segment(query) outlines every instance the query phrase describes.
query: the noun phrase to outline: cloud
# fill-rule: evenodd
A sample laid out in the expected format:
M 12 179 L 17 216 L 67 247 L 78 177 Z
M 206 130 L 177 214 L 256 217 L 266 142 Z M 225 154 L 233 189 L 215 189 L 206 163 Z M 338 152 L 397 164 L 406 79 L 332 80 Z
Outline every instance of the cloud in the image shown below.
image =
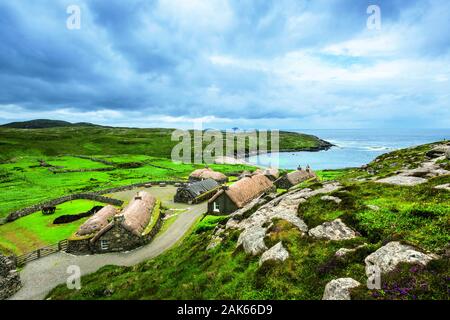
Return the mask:
M 257 127 L 278 125 L 282 128 L 307 127 L 381 127 L 385 126 L 416 127 L 449 126 L 450 112 L 450 34 L 436 31 L 450 28 L 450 4 L 435 0 L 397 1 L 377 1 L 382 13 L 382 30 L 376 31 L 366 29 L 368 1 L 320 0 L 315 1 L 299 0 L 262 1 L 242 0 L 131 0 L 126 2 L 117 0 L 77 1 L 82 13 L 81 30 L 67 30 L 66 25 L 68 0 L 25 1 L 0 3 L 0 122 L 44 117 L 104 124 L 133 126 L 188 126 L 189 122 L 204 121 L 208 126 L 227 127 L 235 123 L 240 126 Z

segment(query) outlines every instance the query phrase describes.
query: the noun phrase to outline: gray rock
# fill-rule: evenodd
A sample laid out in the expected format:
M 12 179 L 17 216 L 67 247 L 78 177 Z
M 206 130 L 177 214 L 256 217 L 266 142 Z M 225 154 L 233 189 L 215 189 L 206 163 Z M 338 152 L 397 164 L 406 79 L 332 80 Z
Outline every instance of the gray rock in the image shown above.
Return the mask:
M 398 176 L 394 176 L 378 180 L 376 182 L 380 183 L 397 185 L 408 186 L 413 186 L 425 183 L 427 182 L 427 179 L 418 177 L 410 176 L 396 175 Z
M 446 152 L 445 155 L 446 159 L 449 160 L 450 160 L 450 147 L 449 147 Z
M 413 247 L 407 245 L 403 245 L 399 242 L 391 242 L 386 245 L 382 247 L 370 255 L 365 259 L 366 268 L 366 272 L 368 276 L 371 274 L 371 268 L 374 266 L 378 268 L 382 274 L 387 273 L 394 270 L 398 264 L 403 262 L 412 264 L 417 263 L 423 265 L 425 265 L 432 260 L 437 258 L 437 256 L 429 254 L 425 254 L 415 250 Z
M 349 290 L 357 287 L 361 285 L 359 282 L 351 278 L 342 278 L 330 281 L 326 286 L 324 292 L 322 300 L 349 300 L 351 299 Z
M 425 154 L 430 158 L 436 158 L 447 154 L 448 151 L 449 153 L 449 147 L 446 145 L 438 145 L 429 151 Z
M 440 190 L 445 190 L 450 191 L 450 183 L 447 184 L 439 185 L 434 188 Z
M 260 267 L 264 262 L 269 261 L 285 261 L 289 256 L 289 254 L 287 250 L 283 247 L 282 242 L 279 242 L 271 248 L 262 254 L 262 255 L 259 262 Z
M 264 242 L 264 238 L 266 233 L 266 229 L 259 226 L 255 226 L 244 230 L 240 235 L 238 239 L 237 246 L 238 248 L 241 244 L 247 254 L 257 255 L 267 250 L 267 248 Z
M 339 204 L 343 201 L 340 198 L 332 196 L 324 196 L 320 198 L 322 199 L 320 200 L 327 201 L 332 201 L 336 203 L 337 204 Z
M 345 225 L 339 218 L 335 220 L 330 222 L 326 222 L 314 228 L 309 231 L 309 235 L 315 238 L 319 239 L 336 240 L 334 241 L 352 239 L 357 237 L 357 233 L 353 230 Z
M 335 254 L 336 257 L 343 257 L 347 255 L 348 254 L 356 252 L 358 250 L 367 246 L 367 243 L 364 243 L 364 244 L 352 249 L 346 248 L 342 248 L 338 250 Z
M 380 207 L 379 207 L 375 205 L 367 205 L 368 208 L 374 211 L 379 211 L 381 210 Z

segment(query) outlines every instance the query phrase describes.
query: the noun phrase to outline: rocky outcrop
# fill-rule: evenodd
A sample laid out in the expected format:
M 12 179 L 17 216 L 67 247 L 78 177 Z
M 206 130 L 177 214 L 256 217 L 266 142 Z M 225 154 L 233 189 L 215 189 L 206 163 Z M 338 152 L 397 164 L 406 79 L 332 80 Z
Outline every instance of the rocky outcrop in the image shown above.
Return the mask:
M 267 249 L 264 243 L 265 234 L 267 230 L 266 226 L 271 224 L 273 219 L 282 219 L 291 223 L 299 229 L 304 234 L 308 232 L 308 227 L 304 222 L 297 214 L 299 205 L 304 202 L 309 198 L 317 195 L 329 193 L 339 190 L 341 187 L 339 183 L 331 183 L 323 186 L 322 188 L 315 190 L 308 189 L 294 190 L 274 199 L 258 208 L 254 213 L 247 218 L 240 221 L 238 219 L 243 217 L 241 213 L 235 215 L 226 223 L 226 228 L 240 229 L 243 230 L 239 238 L 238 245 L 243 244 L 246 252 L 253 254 L 257 254 Z
M 326 286 L 325 289 L 322 300 L 351 300 L 350 293 L 350 289 L 355 288 L 361 285 L 359 282 L 351 278 L 341 278 L 339 279 L 330 281 Z
M 425 183 L 427 182 L 427 179 L 418 177 L 399 175 L 395 176 L 394 176 L 378 180 L 377 181 L 378 183 L 382 183 L 396 185 L 409 186 L 413 186 Z
M 450 152 L 450 147 L 446 145 L 437 145 L 429 151 L 427 153 L 426 151 L 426 156 L 430 158 L 437 158 L 443 156 L 447 154 L 447 152 Z
M 264 264 L 267 261 L 285 261 L 289 256 L 289 254 L 287 250 L 283 247 L 282 242 L 279 242 L 271 248 L 265 252 L 263 254 L 260 259 L 259 264 L 260 266 Z
M 331 201 L 337 203 L 335 204 L 339 204 L 343 201 L 340 198 L 332 196 L 324 196 L 320 198 L 322 199 L 320 200 L 327 201 Z
M 398 264 L 403 262 L 406 263 L 425 265 L 432 260 L 437 258 L 437 256 L 420 252 L 410 246 L 401 244 L 400 242 L 391 242 L 369 255 L 365 260 L 366 268 L 366 272 L 368 276 L 372 273 L 373 267 L 379 269 L 381 273 L 387 273 L 394 270 Z
M 253 255 L 257 255 L 267 250 L 267 248 L 264 242 L 264 239 L 267 229 L 263 228 L 259 226 L 253 226 L 253 227 L 245 229 L 240 235 L 238 239 L 237 246 L 238 247 L 242 245 L 246 253 Z
M 449 160 L 450 160 L 450 147 L 449 147 L 446 152 L 445 155 L 446 159 Z
M 409 186 L 413 186 L 425 183 L 431 178 L 450 174 L 450 171 L 444 169 L 436 162 L 444 157 L 439 157 L 432 160 L 424 162 L 418 168 L 412 169 L 403 170 L 397 175 L 377 180 L 378 183 L 383 183 L 397 185 Z
M 358 236 L 356 232 L 350 228 L 345 225 L 339 218 L 335 220 L 330 222 L 326 222 L 314 228 L 309 231 L 309 235 L 315 238 L 320 239 L 335 240 L 335 241 L 352 239 Z

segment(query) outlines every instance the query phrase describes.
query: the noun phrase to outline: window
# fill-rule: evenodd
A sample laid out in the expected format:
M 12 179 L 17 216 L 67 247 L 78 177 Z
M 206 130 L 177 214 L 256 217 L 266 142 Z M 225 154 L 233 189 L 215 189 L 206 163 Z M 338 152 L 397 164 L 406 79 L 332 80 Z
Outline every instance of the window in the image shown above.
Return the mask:
M 101 250 L 108 250 L 109 248 L 109 241 L 107 240 L 100 240 L 100 244 Z
M 220 208 L 218 203 L 216 202 L 214 202 L 213 205 L 213 211 L 216 212 L 220 212 Z

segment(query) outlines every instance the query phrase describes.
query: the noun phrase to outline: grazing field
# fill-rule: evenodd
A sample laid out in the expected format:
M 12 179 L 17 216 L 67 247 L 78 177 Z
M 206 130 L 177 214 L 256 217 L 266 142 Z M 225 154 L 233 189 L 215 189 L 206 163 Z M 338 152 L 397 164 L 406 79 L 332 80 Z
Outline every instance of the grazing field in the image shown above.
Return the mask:
M 0 252 L 11 253 L 18 255 L 33 251 L 41 247 L 57 243 L 61 240 L 65 239 L 74 233 L 82 223 L 83 223 L 89 218 L 84 218 L 68 224 L 54 225 L 53 222 L 57 217 L 64 215 L 73 215 L 89 211 L 95 206 L 104 206 L 105 204 L 93 201 L 85 200 L 74 200 L 57 206 L 56 214 L 50 215 L 43 215 L 40 211 L 19 219 L 13 222 L 0 226 Z
M 92 161 L 88 159 L 82 159 L 77 157 L 65 156 L 59 157 L 51 157 L 45 158 L 47 163 L 52 166 L 56 167 L 60 167 L 61 170 L 72 170 L 91 169 L 95 169 L 108 168 L 109 166 L 99 162 Z

